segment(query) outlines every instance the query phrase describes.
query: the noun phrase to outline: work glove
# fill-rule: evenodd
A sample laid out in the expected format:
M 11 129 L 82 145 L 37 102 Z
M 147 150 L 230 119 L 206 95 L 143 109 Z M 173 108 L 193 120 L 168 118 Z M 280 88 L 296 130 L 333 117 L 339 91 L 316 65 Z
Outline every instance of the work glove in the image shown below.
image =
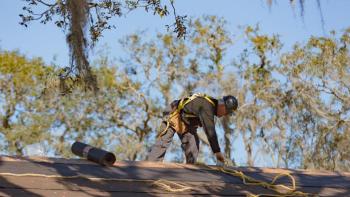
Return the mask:
M 221 152 L 217 152 L 219 153 L 215 153 L 215 154 L 217 161 L 217 166 L 233 167 L 235 166 L 235 165 L 234 161 L 230 160 L 225 158 Z
M 224 166 L 225 162 L 225 158 L 221 152 L 219 152 L 215 153 L 215 154 L 217 162 L 217 165 L 220 166 Z

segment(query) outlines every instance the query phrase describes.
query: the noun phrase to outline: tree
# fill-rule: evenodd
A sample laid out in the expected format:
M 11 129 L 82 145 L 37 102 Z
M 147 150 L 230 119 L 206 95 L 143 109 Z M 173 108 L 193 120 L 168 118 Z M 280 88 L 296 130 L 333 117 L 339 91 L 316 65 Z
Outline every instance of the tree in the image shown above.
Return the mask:
M 59 0 L 48 3 L 42 0 L 24 0 L 28 3 L 23 8 L 25 13 L 19 15 L 22 19 L 21 24 L 27 27 L 28 23 L 32 21 L 39 21 L 44 24 L 53 21 L 57 27 L 64 29 L 69 29 L 66 40 L 70 50 L 71 66 L 66 70 L 65 76 L 74 75 L 79 76 L 82 80 L 78 81 L 85 84 L 86 88 L 94 90 L 96 92 L 98 88 L 95 76 L 92 74 L 90 65 L 87 57 L 88 53 L 89 40 L 94 44 L 102 34 L 103 30 L 115 28 L 110 22 L 112 18 L 117 16 L 119 17 L 123 14 L 139 8 L 144 8 L 146 12 L 153 12 L 161 17 L 169 15 L 168 6 L 163 4 L 161 0 L 139 0 L 135 1 L 131 0 L 120 1 L 112 0 L 106 0 L 100 1 L 96 0 Z M 176 14 L 173 0 L 168 0 L 173 10 L 175 22 L 172 26 L 174 27 L 174 32 L 177 33 L 178 37 L 184 37 L 186 30 L 184 23 L 186 16 L 180 16 Z M 85 29 L 89 27 L 90 39 L 87 40 L 85 30 Z
M 53 121 L 51 117 L 41 113 L 45 107 L 44 103 L 39 98 L 44 87 L 44 82 L 47 74 L 50 72 L 51 68 L 45 67 L 40 59 L 27 60 L 24 56 L 20 56 L 17 52 L 2 52 L 0 55 L 0 93 L 2 109 L 0 115 L 1 122 L 0 129 L 5 148 L 10 153 L 23 154 L 23 150 L 27 145 L 46 140 L 48 139 L 46 132 L 51 126 L 49 123 Z
M 349 115 L 350 90 L 348 85 L 350 72 L 349 67 L 349 28 L 339 37 L 335 35 L 335 31 L 331 37 L 312 37 L 305 46 L 296 45 L 291 53 L 285 55 L 282 59 L 282 63 L 285 65 L 283 71 L 288 75 L 288 79 L 291 85 L 291 93 L 295 107 L 292 109 L 297 117 L 293 123 L 290 142 L 295 147 L 290 150 L 292 158 L 300 154 L 303 159 L 301 161 L 303 168 L 334 169 L 349 170 L 349 152 L 342 146 L 349 141 L 350 128 Z
M 225 20 L 212 16 L 208 16 L 203 19 L 190 21 L 188 28 L 188 35 L 186 40 L 182 40 L 177 38 L 171 34 L 158 34 L 157 39 L 148 42 L 143 40 L 139 35 L 132 35 L 123 40 L 122 44 L 127 50 L 130 55 L 123 63 L 127 70 L 130 70 L 129 75 L 134 75 L 133 79 L 142 83 L 141 90 L 151 103 L 157 103 L 157 107 L 162 109 L 174 99 L 179 98 L 197 92 L 203 92 L 212 95 L 229 93 L 235 83 L 224 84 L 221 79 L 224 75 L 224 67 L 222 63 L 222 58 L 231 42 L 228 33 L 225 29 Z M 200 134 L 202 141 L 208 143 L 204 136 Z M 182 161 L 181 153 L 177 158 L 177 161 Z M 230 152 L 228 146 L 227 149 L 228 155 Z M 228 127 L 227 132 L 232 132 Z M 205 156 L 204 160 L 210 159 Z M 206 60 L 204 64 L 201 63 Z
M 126 0 L 122 1 L 110 0 L 97 1 L 99 0 L 60 0 L 48 2 L 41 0 L 25 0 L 27 4 L 23 7 L 24 13 L 20 15 L 22 21 L 19 23 L 27 27 L 30 21 L 39 21 L 44 24 L 52 21 L 56 26 L 65 30 L 68 28 L 67 41 L 70 51 L 71 63 L 64 76 L 76 75 L 82 79 L 77 81 L 86 85 L 86 89 L 98 90 L 96 77 L 92 74 L 90 64 L 88 60 L 88 46 L 93 45 L 101 37 L 104 30 L 116 28 L 111 21 L 114 17 L 118 17 L 135 9 L 144 8 L 146 12 L 151 12 L 161 17 L 169 15 L 169 7 L 171 7 L 175 20 L 173 24 L 167 26 L 173 28 L 178 37 L 185 37 L 186 33 L 186 25 L 184 24 L 186 20 L 186 16 L 177 15 L 174 5 L 174 0 L 170 0 L 167 4 L 160 0 Z M 303 17 L 304 13 L 304 0 L 300 0 L 297 2 L 300 7 L 301 16 Z M 324 28 L 324 20 L 321 8 L 321 2 L 316 0 L 320 13 L 322 24 Z M 270 8 L 274 2 L 271 0 L 266 0 Z M 87 38 L 85 31 L 88 27 L 90 39 Z M 296 2 L 293 0 L 289 0 L 292 7 Z
M 72 81 L 80 79 L 70 77 L 64 81 L 65 89 L 70 90 L 69 94 L 62 95 L 59 74 L 63 70 L 52 66 L 43 64 L 40 59 L 29 60 L 15 52 L 5 52 L 0 53 L 0 95 L 2 99 L 3 110 L 0 115 L 1 124 L 0 129 L 2 140 L 2 150 L 10 154 L 23 155 L 30 144 L 40 148 L 45 152 L 50 152 L 62 156 L 71 156 L 70 147 L 73 141 L 78 140 L 86 142 L 99 147 L 106 148 L 116 147 L 125 145 L 118 142 L 117 136 L 124 136 L 123 129 L 128 129 L 127 133 L 136 132 L 142 135 L 143 130 L 140 122 L 130 117 L 132 113 L 137 113 L 137 109 L 143 107 L 144 100 L 135 99 L 130 101 L 130 97 L 136 98 L 139 94 L 135 92 L 138 86 L 123 75 L 116 75 L 116 68 L 110 68 L 102 59 L 98 70 L 92 70 L 99 78 L 98 84 L 101 88 L 98 95 L 85 91 L 83 87 Z M 131 148 L 132 154 L 126 155 L 125 159 L 136 160 L 136 145 Z M 143 143 L 142 138 L 138 143 Z
M 293 52 L 281 54 L 282 45 L 276 35 L 269 36 L 259 33 L 259 28 L 248 27 L 244 33 L 249 47 L 243 50 L 241 56 L 234 60 L 234 64 L 224 62 L 226 48 L 231 46 L 228 34 L 224 31 L 225 23 L 221 20 L 214 17 L 206 17 L 205 21 L 197 20 L 190 22 L 188 40 L 178 40 L 170 35 L 159 34 L 157 40 L 144 43 L 138 35 L 132 35 L 124 45 L 130 50 L 130 56 L 125 63 L 137 80 L 147 80 L 142 89 L 147 90 L 165 99 L 165 104 L 176 98 L 198 91 L 214 95 L 232 93 L 238 97 L 240 105 L 235 117 L 223 121 L 222 125 L 224 130 L 225 142 L 225 151 L 229 156 L 233 146 L 231 136 L 241 136 L 245 147 L 248 165 L 254 166 L 256 159 L 262 159 L 269 155 L 272 161 L 270 165 L 281 167 L 292 167 L 336 169 L 348 169 L 347 152 L 334 144 L 343 143 L 348 139 L 347 117 L 348 111 L 348 98 L 347 79 L 349 71 L 346 67 L 349 56 L 347 49 L 348 32 L 338 38 L 312 38 L 305 47 L 296 46 Z M 323 72 L 315 78 L 314 74 L 311 70 L 319 72 L 322 65 L 326 65 L 333 72 Z M 326 80 L 325 87 L 321 88 L 317 82 Z M 334 103 L 333 107 L 326 107 L 330 103 Z M 344 111 L 336 111 L 340 106 Z M 210 32 L 224 32 L 214 34 Z M 303 69 L 302 73 L 297 69 Z
M 22 154 L 27 145 L 40 144 L 60 156 L 72 156 L 69 147 L 74 140 L 79 140 L 116 152 L 118 159 L 143 160 L 157 133 L 157 128 L 161 122 L 162 112 L 167 111 L 167 105 L 173 100 L 196 92 L 200 92 L 219 97 L 226 94 L 236 95 L 239 101 L 239 107 L 235 115 L 222 120 L 217 129 L 226 155 L 232 160 L 236 159 L 234 144 L 241 139 L 247 159 L 244 164 L 255 167 L 257 160 L 265 159 L 267 166 L 294 168 L 340 170 L 350 170 L 349 150 L 347 146 L 350 136 L 349 128 L 350 90 L 349 84 L 350 74 L 349 64 L 350 56 L 348 48 L 350 40 L 350 29 L 339 35 L 335 33 L 328 37 L 311 37 L 306 44 L 296 44 L 292 50 L 281 52 L 282 44 L 277 35 L 266 35 L 261 33 L 258 27 L 247 27 L 242 33 L 247 44 L 238 57 L 232 57 L 229 50 L 233 45 L 230 34 L 225 27 L 225 20 L 214 16 L 207 16 L 202 18 L 191 20 L 188 27 L 188 36 L 186 40 L 180 39 L 171 33 L 159 34 L 155 39 L 146 41 L 138 34 L 129 35 L 128 39 L 124 39 L 120 42 L 130 56 L 117 63 L 109 60 L 108 55 L 104 55 L 95 63 L 92 72 L 98 78 L 99 94 L 85 91 L 83 86 L 73 82 L 81 78 L 70 76 L 60 84 L 60 76 L 66 71 L 49 65 L 44 66 L 39 59 L 29 60 L 17 53 L 1 52 L 0 79 L 0 97 L 4 100 L 1 115 L 1 134 L 5 146 L 1 149 L 12 154 Z M 214 159 L 207 153 L 206 138 L 199 131 L 204 146 L 202 146 L 200 160 L 206 162 Z M 181 149 L 170 149 L 176 156 L 174 160 L 179 162 L 183 161 Z M 62 83 L 69 92 L 64 95 L 60 90 Z

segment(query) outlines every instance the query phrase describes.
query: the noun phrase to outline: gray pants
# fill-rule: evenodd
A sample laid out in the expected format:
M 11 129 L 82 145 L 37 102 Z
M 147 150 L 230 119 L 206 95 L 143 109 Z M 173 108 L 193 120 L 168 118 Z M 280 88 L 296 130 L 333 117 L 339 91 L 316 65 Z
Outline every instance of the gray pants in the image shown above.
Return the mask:
M 184 151 L 186 159 L 186 163 L 195 163 L 197 159 L 199 151 L 199 139 L 196 130 L 198 129 L 194 127 L 190 127 L 188 131 L 181 135 L 179 135 L 182 144 L 181 145 L 183 151 Z M 147 160 L 150 161 L 162 161 L 164 158 L 167 149 L 170 145 L 173 137 L 176 132 L 173 128 L 169 127 L 164 135 L 158 138 L 156 142 L 152 147 L 150 152 L 148 155 Z M 166 128 L 166 124 L 164 121 L 160 129 L 163 130 Z

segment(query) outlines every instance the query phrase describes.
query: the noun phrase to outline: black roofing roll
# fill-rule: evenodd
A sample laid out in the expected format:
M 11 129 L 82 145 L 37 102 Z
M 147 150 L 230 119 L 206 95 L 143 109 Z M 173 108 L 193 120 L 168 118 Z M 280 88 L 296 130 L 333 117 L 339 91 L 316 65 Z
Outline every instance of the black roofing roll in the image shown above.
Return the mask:
M 74 142 L 72 145 L 71 149 L 72 153 L 78 156 L 85 158 L 90 161 L 92 161 L 98 163 L 102 165 L 110 166 L 113 165 L 116 160 L 116 158 L 114 154 L 110 152 L 106 151 L 102 149 L 97 148 L 81 142 Z

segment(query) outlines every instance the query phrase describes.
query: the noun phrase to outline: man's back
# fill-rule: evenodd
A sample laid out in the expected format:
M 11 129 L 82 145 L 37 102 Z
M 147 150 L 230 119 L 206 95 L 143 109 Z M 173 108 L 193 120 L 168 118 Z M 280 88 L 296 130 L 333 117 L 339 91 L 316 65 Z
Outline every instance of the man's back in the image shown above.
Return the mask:
M 211 103 L 205 98 L 201 97 L 197 97 L 186 105 L 183 109 L 184 114 L 182 114 L 183 121 L 191 127 L 195 127 L 202 126 L 207 136 L 209 142 L 214 153 L 216 152 L 220 152 L 220 148 L 218 142 L 216 133 L 215 128 L 214 116 L 216 115 L 216 109 L 217 101 L 216 99 L 212 99 L 214 105 Z M 196 117 L 191 117 L 191 115 L 193 115 Z

